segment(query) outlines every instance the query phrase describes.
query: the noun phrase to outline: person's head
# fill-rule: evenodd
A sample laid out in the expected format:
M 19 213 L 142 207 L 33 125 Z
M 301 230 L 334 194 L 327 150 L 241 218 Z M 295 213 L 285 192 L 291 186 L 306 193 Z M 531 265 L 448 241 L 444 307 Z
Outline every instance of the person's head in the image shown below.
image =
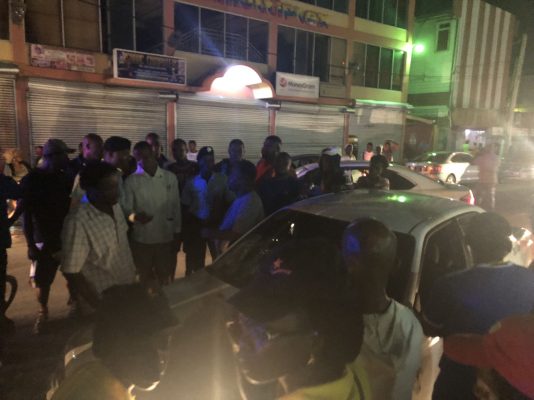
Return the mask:
M 156 159 L 160 157 L 161 153 L 161 147 L 160 138 L 158 134 L 153 132 L 151 132 L 146 135 L 145 140 L 152 148 L 153 153 L 154 152 Z
M 173 158 L 177 161 L 183 161 L 187 160 L 187 145 L 185 141 L 181 139 L 178 138 L 178 139 L 173 140 L 171 149 L 172 149 Z
M 349 272 L 350 280 L 351 284 L 355 287 L 362 287 L 362 285 L 373 285 L 385 288 L 391 271 L 395 263 L 397 250 L 397 240 L 395 234 L 381 222 L 370 218 L 365 218 L 354 221 L 346 228 L 343 235 L 342 244 L 342 255 Z
M 117 204 L 119 197 L 119 183 L 120 177 L 117 168 L 105 162 L 97 161 L 93 161 L 87 163 L 82 169 L 80 173 L 80 185 L 82 189 L 86 191 L 87 198 L 91 204 L 98 206 L 103 206 L 108 207 Z
M 117 136 L 112 136 L 107 139 L 104 143 L 104 149 L 103 160 L 116 168 L 120 169 L 124 172 L 128 167 L 128 163 L 130 155 L 131 147 L 131 141 L 123 137 Z
M 228 149 L 229 160 L 235 163 L 240 161 L 243 159 L 245 152 L 245 147 L 243 141 L 239 139 L 234 139 L 230 141 Z
M 256 168 L 254 164 L 247 160 L 241 160 L 235 164 L 235 166 L 232 170 L 231 174 L 229 178 L 228 185 L 231 190 L 238 194 L 244 194 L 249 192 L 253 190 L 255 182 L 256 174 Z
M 140 141 L 134 146 L 133 153 L 138 165 L 146 172 L 149 174 L 154 174 L 158 167 L 158 163 L 154 152 L 152 146 L 148 142 L 144 141 Z
M 34 153 L 36 157 L 42 157 L 43 155 L 43 146 L 36 146 L 34 149 Z
M 392 150 L 391 147 L 391 142 L 387 141 L 385 143 L 384 141 L 383 150 L 385 152 L 390 152 Z
M 386 169 L 387 169 L 389 165 L 386 158 L 384 156 L 380 155 L 376 155 L 371 158 L 369 166 L 369 176 L 374 177 L 381 177 Z
M 74 152 L 74 150 L 70 149 L 62 140 L 58 139 L 49 139 L 43 147 L 43 157 L 44 161 L 43 166 L 45 169 L 54 170 L 62 170 L 67 168 L 69 160 L 67 155 Z
M 350 157 L 351 156 L 353 155 L 354 147 L 352 144 L 347 144 L 345 147 L 344 152 L 345 150 L 345 155 Z
M 319 162 L 319 167 L 322 173 L 328 173 L 335 172 L 340 170 L 341 152 L 341 148 L 337 147 L 330 147 L 323 150 Z
M 305 375 L 309 367 L 319 373 L 315 377 L 325 377 L 320 373 L 323 368 L 331 373 L 325 381 L 340 379 L 346 363 L 355 359 L 359 352 L 363 334 L 361 312 L 350 305 L 345 296 L 345 273 L 336 248 L 332 243 L 322 238 L 308 238 L 292 241 L 280 246 L 262 260 L 259 272 L 241 291 L 229 300 L 239 312 L 239 319 L 244 337 L 252 333 L 255 340 L 247 342 L 240 349 L 240 366 L 249 379 L 259 382 L 267 382 L 277 378 L 288 378 L 294 384 Z M 301 382 L 310 387 L 318 382 Z
M 197 144 L 195 140 L 189 140 L 188 144 L 189 152 L 194 153 L 198 152 L 197 151 Z
M 368 142 L 366 146 L 366 151 L 369 152 L 373 152 L 373 144 L 372 142 Z
M 93 133 L 90 133 L 85 136 L 82 141 L 82 154 L 84 159 L 88 161 L 98 161 L 102 159 L 103 147 L 103 142 L 102 138 L 98 135 Z
M 478 214 L 471 218 L 465 232 L 465 240 L 470 249 L 475 264 L 501 262 L 506 255 L 512 250 L 512 243 L 510 239 L 512 232 L 511 227 L 507 220 L 498 214 L 490 212 Z
M 281 151 L 282 140 L 279 136 L 271 135 L 266 137 L 263 144 L 262 151 L 261 149 L 262 158 L 268 162 L 268 163 L 273 164 L 277 154 Z
M 205 146 L 200 149 L 197 154 L 197 161 L 200 173 L 202 176 L 207 177 L 211 175 L 214 169 L 215 161 L 214 149 L 210 146 Z
M 101 303 L 97 311 L 93 335 L 93 354 L 127 387 L 134 385 L 140 389 L 151 390 L 158 384 L 166 367 L 164 355 L 168 350 L 169 344 L 173 329 L 177 322 L 170 309 L 166 299 L 158 295 L 149 295 L 144 287 L 139 284 L 112 286 L 103 292 Z
M 377 145 L 375 149 L 376 156 L 377 155 L 381 155 L 382 153 L 382 149 L 380 145 Z
M 458 363 L 479 368 L 478 376 L 474 391 L 477 398 L 485 400 L 521 400 L 534 398 L 534 314 L 513 316 L 500 321 L 491 328 L 489 332 L 483 335 L 453 335 L 444 339 L 444 353 L 452 360 Z
M 291 158 L 289 154 L 285 152 L 281 152 L 276 156 L 274 164 L 274 168 L 276 176 L 285 176 L 289 174 L 291 167 Z

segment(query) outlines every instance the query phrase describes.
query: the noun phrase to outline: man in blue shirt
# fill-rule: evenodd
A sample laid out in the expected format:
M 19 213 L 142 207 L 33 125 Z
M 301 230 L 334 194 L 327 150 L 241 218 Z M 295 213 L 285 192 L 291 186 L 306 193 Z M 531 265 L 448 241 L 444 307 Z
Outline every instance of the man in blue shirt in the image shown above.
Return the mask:
M 534 271 L 503 261 L 504 257 L 511 251 L 512 245 L 510 240 L 511 230 L 510 226 L 504 218 L 494 213 L 484 213 L 474 216 L 466 230 L 466 242 L 471 250 L 475 267 L 470 269 L 447 275 L 435 283 L 428 302 L 423 309 L 423 319 L 425 330 L 428 335 L 445 337 L 452 334 L 462 334 L 466 333 L 481 334 L 486 333 L 497 321 L 516 314 L 528 314 L 534 303 Z M 461 400 L 474 399 L 473 388 L 475 381 L 475 369 L 458 364 L 444 356 L 440 364 L 440 373 L 434 387 L 433 399 Z

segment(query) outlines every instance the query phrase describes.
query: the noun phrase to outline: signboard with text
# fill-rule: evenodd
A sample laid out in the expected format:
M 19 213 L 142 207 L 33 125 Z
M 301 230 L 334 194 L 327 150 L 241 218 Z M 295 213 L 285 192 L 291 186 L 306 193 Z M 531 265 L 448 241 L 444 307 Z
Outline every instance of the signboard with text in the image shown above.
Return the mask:
M 319 87 L 320 81 L 318 77 L 277 72 L 276 75 L 276 94 L 280 96 L 297 97 L 317 99 L 319 96 Z
M 65 70 L 89 72 L 95 72 L 95 58 L 92 54 L 83 52 L 60 49 L 36 44 L 32 44 L 30 48 L 30 60 L 32 66 Z
M 186 85 L 186 60 L 180 58 L 120 49 L 113 49 L 113 65 L 114 77 L 118 78 L 157 82 L 171 83 L 182 85 Z

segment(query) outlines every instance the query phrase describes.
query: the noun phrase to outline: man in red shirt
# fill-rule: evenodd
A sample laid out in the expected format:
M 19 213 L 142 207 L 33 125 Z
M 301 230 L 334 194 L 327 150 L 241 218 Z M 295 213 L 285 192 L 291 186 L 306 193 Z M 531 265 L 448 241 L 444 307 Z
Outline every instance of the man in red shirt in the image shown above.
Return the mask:
M 273 135 L 271 136 L 267 136 L 265 140 L 261 151 L 262 157 L 258 163 L 256 167 L 256 183 L 258 183 L 261 179 L 266 178 L 270 178 L 274 176 L 274 162 L 278 153 L 280 153 L 281 149 L 282 141 L 280 137 Z

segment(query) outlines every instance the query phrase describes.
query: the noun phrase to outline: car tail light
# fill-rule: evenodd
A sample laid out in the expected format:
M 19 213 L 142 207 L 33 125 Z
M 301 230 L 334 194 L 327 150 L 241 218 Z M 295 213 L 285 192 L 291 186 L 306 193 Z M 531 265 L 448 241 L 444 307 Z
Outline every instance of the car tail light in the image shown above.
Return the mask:
M 471 190 L 468 191 L 470 192 L 459 200 L 466 203 L 469 205 L 475 205 L 475 198 Z

